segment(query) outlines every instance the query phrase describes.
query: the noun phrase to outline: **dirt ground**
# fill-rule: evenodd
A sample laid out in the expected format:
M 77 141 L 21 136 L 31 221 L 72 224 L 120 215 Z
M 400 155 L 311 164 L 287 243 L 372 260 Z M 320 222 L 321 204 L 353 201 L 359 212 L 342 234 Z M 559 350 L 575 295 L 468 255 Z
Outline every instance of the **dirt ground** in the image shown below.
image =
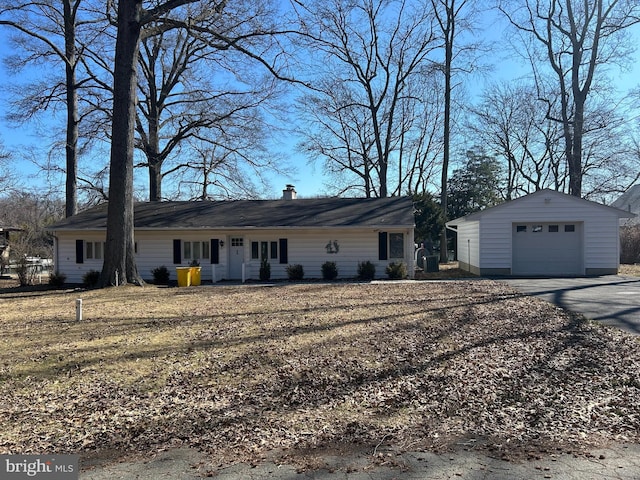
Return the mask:
M 552 451 L 574 452 L 592 446 L 638 441 L 640 429 L 640 360 L 638 338 L 599 326 L 541 301 L 520 294 L 501 283 L 483 279 L 452 282 L 315 283 L 172 288 L 152 286 L 97 290 L 3 289 L 0 294 L 3 310 L 0 350 L 0 452 L 79 452 L 86 458 L 144 457 L 182 447 L 203 452 L 218 466 L 238 461 L 259 462 L 278 456 L 278 461 L 313 467 L 319 457 L 375 450 L 442 452 L 468 442 L 493 454 L 514 458 Z M 76 299 L 84 300 L 83 322 L 75 322 Z

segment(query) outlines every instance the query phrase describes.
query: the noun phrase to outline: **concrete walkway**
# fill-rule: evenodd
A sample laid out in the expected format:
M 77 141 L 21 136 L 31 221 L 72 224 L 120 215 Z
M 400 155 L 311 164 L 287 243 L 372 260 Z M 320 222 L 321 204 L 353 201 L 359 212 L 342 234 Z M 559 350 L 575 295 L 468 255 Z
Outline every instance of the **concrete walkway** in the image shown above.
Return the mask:
M 573 278 L 518 278 L 500 279 L 521 292 L 541 298 L 568 310 L 583 314 L 587 318 L 609 325 L 615 326 L 632 333 L 640 334 L 640 278 L 615 275 L 610 276 Z
M 372 457 L 324 457 L 325 468 L 309 471 L 302 471 L 291 465 L 279 465 L 271 462 L 255 465 L 239 464 L 224 468 L 214 468 L 207 465 L 206 456 L 192 449 L 178 449 L 162 453 L 153 458 L 138 462 L 121 463 L 84 470 L 79 477 L 83 480 L 105 480 L 110 479 L 145 480 L 157 479 L 194 480 L 205 478 L 216 478 L 222 480 L 260 480 L 265 479 L 288 480 L 388 480 L 397 479 L 416 480 L 420 479 L 439 480 L 451 479 L 494 480 L 552 479 L 565 480 L 638 480 L 640 476 L 640 445 L 620 445 L 604 449 L 596 450 L 587 455 L 574 456 L 569 454 L 549 455 L 521 461 L 506 461 L 490 457 L 480 452 L 462 451 L 456 453 L 438 454 L 429 453 L 381 454 L 377 463 L 387 463 L 383 465 L 372 464 Z

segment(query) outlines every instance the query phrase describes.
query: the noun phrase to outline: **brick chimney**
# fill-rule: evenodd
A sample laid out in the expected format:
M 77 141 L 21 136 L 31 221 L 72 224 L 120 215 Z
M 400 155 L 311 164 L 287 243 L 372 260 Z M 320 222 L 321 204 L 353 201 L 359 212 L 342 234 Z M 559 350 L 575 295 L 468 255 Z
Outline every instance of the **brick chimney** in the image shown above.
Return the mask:
M 285 191 L 284 189 L 282 199 L 287 200 L 293 200 L 297 198 L 297 193 L 295 189 L 295 186 L 287 183 Z

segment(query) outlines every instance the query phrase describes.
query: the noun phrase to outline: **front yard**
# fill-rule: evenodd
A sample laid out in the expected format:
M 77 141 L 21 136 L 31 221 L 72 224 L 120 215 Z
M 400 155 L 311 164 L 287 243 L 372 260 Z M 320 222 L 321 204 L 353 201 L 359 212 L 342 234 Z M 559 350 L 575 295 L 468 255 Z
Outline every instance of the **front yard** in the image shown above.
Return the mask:
M 282 284 L 274 286 L 223 286 L 186 288 L 134 287 L 89 291 L 36 291 L 0 290 L 0 453 L 79 453 L 115 457 L 153 452 L 179 446 L 194 446 L 208 452 L 220 463 L 236 460 L 256 461 L 273 453 L 294 462 L 318 451 L 447 449 L 462 444 L 508 453 L 576 449 L 616 441 L 640 441 L 640 338 L 594 325 L 544 302 L 521 295 L 496 281 L 474 281 L 358 284 Z M 83 298 L 84 320 L 75 322 L 75 299 Z

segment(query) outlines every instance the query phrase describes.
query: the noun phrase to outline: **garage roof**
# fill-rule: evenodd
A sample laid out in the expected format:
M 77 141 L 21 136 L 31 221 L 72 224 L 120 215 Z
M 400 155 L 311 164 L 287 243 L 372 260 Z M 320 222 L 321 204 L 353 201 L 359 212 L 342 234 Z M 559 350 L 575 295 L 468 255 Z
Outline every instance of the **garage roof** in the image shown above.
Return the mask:
M 553 190 L 549 189 L 543 189 L 520 198 L 508 201 L 472 214 L 452 220 L 446 223 L 447 227 L 454 227 L 461 223 L 471 221 L 476 221 L 488 213 L 492 213 L 500 209 L 509 208 L 513 207 L 526 199 L 528 201 L 536 197 L 541 197 L 550 199 L 554 197 L 589 205 L 594 208 L 605 209 L 616 215 L 620 218 L 631 218 L 637 215 L 620 209 L 584 199 Z

